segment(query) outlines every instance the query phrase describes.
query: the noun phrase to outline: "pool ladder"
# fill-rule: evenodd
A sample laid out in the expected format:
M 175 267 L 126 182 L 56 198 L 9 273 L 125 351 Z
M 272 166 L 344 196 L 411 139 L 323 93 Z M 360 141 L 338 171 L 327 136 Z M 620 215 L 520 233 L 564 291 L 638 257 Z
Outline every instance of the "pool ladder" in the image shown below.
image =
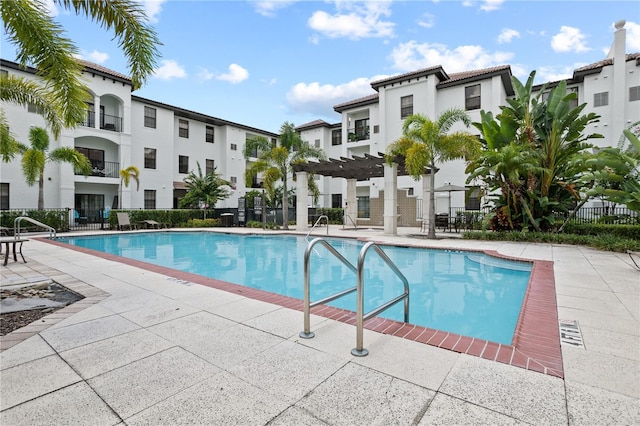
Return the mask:
M 329 232 L 329 220 L 328 216 L 324 215 L 322 215 L 318 217 L 318 218 L 306 235 L 305 240 L 310 241 L 308 239 L 310 235 L 316 227 L 317 225 L 318 227 L 323 218 L 324 219 L 326 220 L 326 233 L 328 236 Z
M 308 244 L 304 257 L 304 330 L 298 334 L 302 338 L 309 339 L 314 337 L 315 333 L 310 330 L 310 308 L 328 303 L 341 297 L 356 291 L 356 347 L 350 352 L 355 356 L 368 356 L 368 350 L 363 347 L 364 322 L 374 316 L 384 311 L 399 302 L 404 300 L 404 322 L 409 323 L 409 286 L 406 278 L 399 269 L 380 247 L 373 242 L 366 243 L 360 251 L 356 267 L 343 256 L 332 246 L 322 238 L 316 238 Z M 342 291 L 317 301 L 311 302 L 310 297 L 310 267 L 309 263 L 311 254 L 316 244 L 321 244 L 340 261 L 357 275 L 357 282 L 356 286 Z M 374 249 L 382 259 L 400 279 L 404 286 L 404 292 L 398 296 L 365 314 L 364 309 L 364 264 L 366 256 L 370 248 Z

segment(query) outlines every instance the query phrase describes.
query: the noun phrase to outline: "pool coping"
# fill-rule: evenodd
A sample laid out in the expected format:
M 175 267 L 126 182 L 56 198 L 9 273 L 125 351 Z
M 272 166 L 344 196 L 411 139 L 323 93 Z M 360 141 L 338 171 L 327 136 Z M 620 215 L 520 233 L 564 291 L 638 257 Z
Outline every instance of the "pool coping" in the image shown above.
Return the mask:
M 374 317 L 364 324 L 365 329 L 414 341 L 429 345 L 526 369 L 561 378 L 564 376 L 558 321 L 553 261 L 522 259 L 503 255 L 494 250 L 456 249 L 447 249 L 417 245 L 374 241 L 376 244 L 449 251 L 483 253 L 493 257 L 533 264 L 531 274 L 516 327 L 512 344 L 508 345 L 378 317 Z M 303 300 L 293 298 L 169 268 L 81 247 L 70 245 L 46 238 L 38 238 L 40 241 L 169 276 L 176 279 L 190 282 L 233 293 L 253 299 L 303 312 L 304 304 Z M 322 305 L 311 309 L 313 314 L 352 325 L 356 324 L 356 313 L 348 310 Z M 354 238 L 363 241 L 373 241 L 366 238 Z

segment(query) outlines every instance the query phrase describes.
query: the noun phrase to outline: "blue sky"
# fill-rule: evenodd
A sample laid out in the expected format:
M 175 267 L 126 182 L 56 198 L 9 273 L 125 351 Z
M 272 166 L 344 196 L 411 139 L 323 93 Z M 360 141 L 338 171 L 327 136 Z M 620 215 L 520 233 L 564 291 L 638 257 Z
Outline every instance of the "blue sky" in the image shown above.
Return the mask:
M 627 53 L 640 52 L 640 8 L 637 1 L 522 1 L 510 0 L 444 1 L 210 1 L 149 0 L 141 1 L 162 42 L 159 69 L 136 95 L 231 121 L 274 132 L 286 121 L 299 125 L 320 118 L 334 124 L 341 118 L 333 110 L 334 105 L 374 93 L 369 83 L 381 78 L 439 64 L 449 73 L 509 64 L 514 75 L 524 80 L 533 69 L 537 71 L 537 84 L 570 77 L 575 68 L 604 59 L 613 39 L 613 22 L 627 20 Z M 128 75 L 126 63 L 112 34 L 81 16 L 72 15 L 49 4 L 49 9 L 77 46 L 83 58 Z M 2 59 L 15 60 L 14 49 L 3 36 L 1 43 Z

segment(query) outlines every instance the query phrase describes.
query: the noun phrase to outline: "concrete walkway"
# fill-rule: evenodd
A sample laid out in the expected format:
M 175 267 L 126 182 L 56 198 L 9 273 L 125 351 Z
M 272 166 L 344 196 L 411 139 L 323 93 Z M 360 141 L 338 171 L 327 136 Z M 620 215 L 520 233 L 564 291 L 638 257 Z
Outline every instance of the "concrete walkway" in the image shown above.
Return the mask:
M 97 257 L 32 240 L 23 248 L 28 264 L 10 261 L 1 271 L 2 285 L 12 285 L 50 278 L 88 297 L 0 340 L 0 425 L 72 424 L 99 425 L 173 425 L 177 424 L 226 425 L 303 425 L 516 424 L 555 425 L 640 424 L 640 274 L 625 255 L 572 246 L 470 241 L 452 238 L 433 241 L 410 237 L 418 231 L 401 227 L 399 236 L 387 237 L 375 230 L 346 231 L 332 227 L 331 235 L 371 238 L 380 241 L 407 243 L 444 248 L 494 249 L 505 255 L 553 261 L 559 319 L 578 320 L 586 348 L 562 346 L 564 379 L 365 330 L 365 346 L 371 354 L 360 359 L 349 354 L 355 343 L 355 327 L 313 315 L 314 340 L 299 339 L 303 313 Z

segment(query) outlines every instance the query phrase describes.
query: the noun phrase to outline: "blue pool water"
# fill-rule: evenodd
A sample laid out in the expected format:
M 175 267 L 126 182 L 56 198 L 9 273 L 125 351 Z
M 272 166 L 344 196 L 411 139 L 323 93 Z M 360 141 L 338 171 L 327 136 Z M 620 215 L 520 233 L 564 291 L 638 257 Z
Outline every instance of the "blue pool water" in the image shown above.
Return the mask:
M 500 259 L 478 253 L 389 246 L 380 246 L 408 279 L 410 286 L 410 323 L 505 344 L 511 343 L 531 271 L 531 264 Z M 304 254 L 308 243 L 304 237 L 292 236 L 244 235 L 203 232 L 163 232 L 101 236 L 59 237 L 58 241 L 65 243 L 167 267 L 295 298 L 302 299 L 304 283 Z M 315 245 L 310 260 L 311 301 L 317 300 L 354 286 L 356 282 L 356 275 L 341 263 L 321 245 Z M 365 261 L 365 313 L 402 293 L 403 284 L 374 251 L 370 249 Z M 363 243 L 347 239 L 329 239 L 330 244 L 355 266 Z M 329 305 L 355 311 L 355 292 Z M 399 303 L 380 315 L 400 322 L 403 318 L 403 305 Z

